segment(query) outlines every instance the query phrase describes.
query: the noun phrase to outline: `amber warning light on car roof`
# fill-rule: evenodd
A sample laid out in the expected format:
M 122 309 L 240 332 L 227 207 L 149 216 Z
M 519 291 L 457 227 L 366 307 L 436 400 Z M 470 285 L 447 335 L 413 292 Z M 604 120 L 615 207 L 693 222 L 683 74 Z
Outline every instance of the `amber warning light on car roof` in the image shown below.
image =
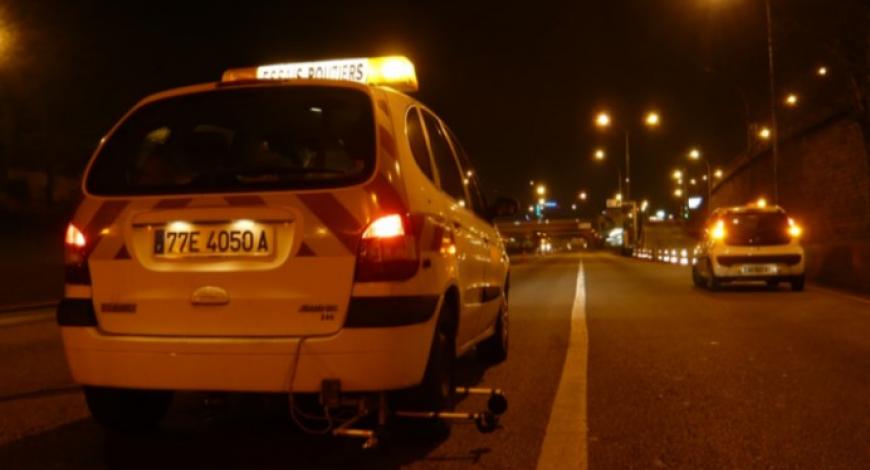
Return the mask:
M 324 80 L 347 81 L 371 85 L 386 86 L 405 92 L 413 92 L 418 90 L 418 84 L 413 63 L 404 56 L 388 56 L 386 57 L 343 59 L 307 62 L 273 64 L 227 70 L 223 75 L 222 82 L 233 82 L 263 80 Z

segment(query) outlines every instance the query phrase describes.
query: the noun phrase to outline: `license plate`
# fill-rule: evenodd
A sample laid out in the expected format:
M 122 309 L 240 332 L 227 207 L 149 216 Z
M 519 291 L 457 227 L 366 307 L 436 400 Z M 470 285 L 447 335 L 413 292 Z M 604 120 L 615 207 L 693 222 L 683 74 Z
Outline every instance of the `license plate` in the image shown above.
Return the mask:
M 741 266 L 740 271 L 743 274 L 757 275 L 766 274 L 777 274 L 777 266 L 774 264 L 756 264 L 754 265 L 745 265 Z
M 236 224 L 216 225 L 199 225 L 193 224 L 187 227 L 175 229 L 170 226 L 154 230 L 153 252 L 156 257 L 171 258 L 216 257 L 235 257 L 268 256 L 272 254 L 275 241 L 273 227 L 265 224 L 253 223 L 241 228 Z

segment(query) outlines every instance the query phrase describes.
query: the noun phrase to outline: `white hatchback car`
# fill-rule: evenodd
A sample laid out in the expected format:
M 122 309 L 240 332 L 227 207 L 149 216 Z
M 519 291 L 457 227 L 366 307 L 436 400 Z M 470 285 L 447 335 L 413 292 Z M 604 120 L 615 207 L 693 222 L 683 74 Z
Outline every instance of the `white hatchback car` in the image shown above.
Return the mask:
M 778 206 L 770 206 L 762 199 L 750 205 L 718 209 L 714 211 L 708 222 L 704 240 L 695 248 L 695 262 L 692 269 L 693 282 L 697 286 L 705 286 L 714 290 L 724 283 L 738 281 L 763 281 L 772 287 L 781 282 L 789 282 L 793 291 L 804 290 L 805 253 L 799 242 L 802 229 Z
M 492 217 L 516 212 L 516 201 L 502 200 L 487 207 L 478 187 L 477 176 L 458 140 L 441 119 L 421 103 L 397 90 L 414 91 L 417 84 L 413 65 L 403 57 L 385 57 L 264 66 L 226 71 L 222 81 L 166 91 L 141 100 L 104 138 L 85 171 L 84 197 L 67 230 L 65 296 L 57 311 L 71 373 L 83 388 L 92 414 L 102 424 L 115 428 L 149 426 L 162 419 L 175 390 L 323 393 L 340 396 L 411 389 L 416 407 L 437 410 L 451 407 L 454 358 L 474 348 L 494 362 L 507 357 L 509 261 Z

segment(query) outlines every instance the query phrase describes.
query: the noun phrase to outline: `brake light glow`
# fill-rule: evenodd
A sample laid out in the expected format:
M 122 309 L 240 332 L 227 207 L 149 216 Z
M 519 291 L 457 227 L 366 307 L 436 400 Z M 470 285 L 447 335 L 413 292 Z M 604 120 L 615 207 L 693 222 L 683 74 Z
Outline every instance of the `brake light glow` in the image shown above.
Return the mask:
M 725 229 L 723 220 L 718 220 L 711 229 L 710 234 L 711 238 L 715 240 L 721 240 L 725 238 Z
M 225 83 L 256 80 L 327 80 L 346 81 L 372 85 L 384 85 L 401 91 L 412 92 L 417 91 L 418 84 L 413 63 L 404 56 L 388 56 L 384 57 L 342 59 L 307 62 L 284 63 L 226 70 L 221 81 Z
M 90 277 L 87 263 L 88 249 L 88 241 L 84 232 L 70 222 L 66 230 L 64 238 L 65 252 L 64 256 L 65 260 L 65 283 L 70 284 L 81 284 L 85 285 L 90 284 Z
M 401 216 L 397 214 L 393 214 L 381 217 L 372 222 L 362 235 L 362 239 L 382 239 L 405 236 L 404 226 L 404 222 Z
M 410 228 L 408 217 L 397 214 L 390 214 L 375 219 L 364 231 L 361 237 L 357 261 L 355 277 L 356 282 L 377 282 L 405 280 L 411 278 L 417 271 L 420 263 L 419 259 L 418 242 Z
M 789 235 L 793 238 L 799 238 L 802 233 L 802 228 L 798 225 L 797 225 L 793 219 L 789 218 L 788 221 L 789 226 L 788 227 L 788 231 Z
M 86 247 L 86 240 L 85 236 L 81 230 L 80 230 L 74 225 L 70 223 L 67 228 L 65 236 L 65 243 L 68 247 L 80 249 Z

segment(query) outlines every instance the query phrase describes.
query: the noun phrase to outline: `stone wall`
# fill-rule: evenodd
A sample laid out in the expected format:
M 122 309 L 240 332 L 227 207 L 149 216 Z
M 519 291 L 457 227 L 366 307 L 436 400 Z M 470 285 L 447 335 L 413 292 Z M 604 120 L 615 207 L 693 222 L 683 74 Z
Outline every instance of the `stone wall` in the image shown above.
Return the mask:
M 860 124 L 850 114 L 842 113 L 805 127 L 784 138 L 780 145 L 779 172 L 779 204 L 804 227 L 804 245 L 807 251 L 807 275 L 810 280 L 822 284 L 870 293 L 870 164 L 865 137 Z M 770 201 L 773 196 L 773 176 L 771 151 L 765 150 L 756 154 L 742 157 L 734 162 L 721 182 L 713 189 L 713 207 L 744 204 L 765 195 Z

